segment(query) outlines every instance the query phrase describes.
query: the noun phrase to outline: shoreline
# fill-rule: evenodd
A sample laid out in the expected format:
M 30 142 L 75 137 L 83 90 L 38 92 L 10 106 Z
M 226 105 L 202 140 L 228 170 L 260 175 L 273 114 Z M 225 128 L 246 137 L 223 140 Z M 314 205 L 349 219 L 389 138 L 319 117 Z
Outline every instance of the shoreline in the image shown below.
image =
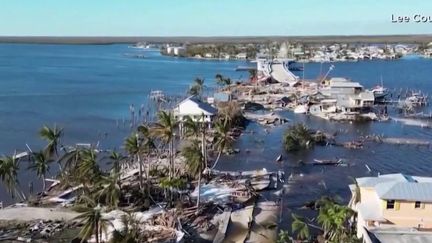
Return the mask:
M 103 45 L 120 44 L 131 44 L 139 42 L 172 43 L 182 43 L 186 42 L 193 43 L 247 43 L 251 42 L 256 43 L 266 43 L 270 41 L 294 41 L 308 43 L 331 43 L 335 42 L 358 43 L 380 43 L 384 42 L 391 43 L 407 43 L 432 42 L 432 34 L 419 34 L 417 35 L 359 35 L 339 36 L 335 35 L 323 36 L 171 36 L 119 36 L 118 37 L 112 36 L 0 36 L 0 43 L 23 44 L 71 44 L 75 45 L 82 44 L 99 44 Z

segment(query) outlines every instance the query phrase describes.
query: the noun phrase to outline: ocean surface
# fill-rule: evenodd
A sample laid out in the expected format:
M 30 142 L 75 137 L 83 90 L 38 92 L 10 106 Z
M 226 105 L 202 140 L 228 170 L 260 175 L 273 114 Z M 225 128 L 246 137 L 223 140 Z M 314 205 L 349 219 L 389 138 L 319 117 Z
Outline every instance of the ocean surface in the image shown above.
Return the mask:
M 236 66 L 246 64 L 242 61 L 215 61 L 174 58 L 161 56 L 157 50 L 145 50 L 130 48 L 126 45 L 48 45 L 0 44 L 0 154 L 13 154 L 15 150 L 24 152 L 27 143 L 33 150 L 41 149 L 45 143 L 38 138 L 37 130 L 44 124 L 57 125 L 64 128 L 64 144 L 85 143 L 98 143 L 102 149 L 120 148 L 124 137 L 130 133 L 128 120 L 130 116 L 129 108 L 132 104 L 136 107 L 150 107 L 147 101 L 148 95 L 152 90 L 162 90 L 167 94 L 184 95 L 195 77 L 204 77 L 208 90 L 215 86 L 214 77 L 218 72 L 235 80 L 248 77 L 247 72 L 235 72 Z M 266 168 L 270 170 L 283 169 L 288 177 L 291 173 L 295 181 L 289 187 L 283 201 L 284 206 L 289 209 L 283 219 L 288 219 L 290 210 L 295 210 L 305 202 L 326 194 L 337 195 L 346 202 L 351 194 L 347 186 L 353 177 L 400 172 L 410 174 L 432 176 L 432 152 L 430 147 L 368 143 L 363 150 L 350 150 L 339 147 L 320 147 L 292 154 L 286 154 L 282 147 L 282 134 L 288 125 L 298 122 L 304 122 L 312 128 L 338 133 L 337 141 L 349 141 L 363 135 L 378 134 L 390 137 L 417 138 L 432 141 L 432 131 L 429 123 L 409 120 L 391 120 L 386 122 L 352 123 L 331 122 L 308 116 L 282 112 L 291 123 L 270 129 L 268 134 L 257 124 L 251 122 L 235 146 L 241 149 L 240 154 L 223 157 L 218 165 L 219 170 L 238 170 Z M 414 89 L 428 93 L 432 92 L 432 60 L 412 57 L 398 60 L 333 63 L 336 67 L 329 75 L 347 77 L 363 84 L 367 89 L 380 83 L 382 78 L 385 86 L 396 91 Z M 315 159 L 333 159 L 337 157 L 349 160 L 349 166 L 339 167 L 299 166 L 297 161 L 311 162 Z M 305 64 L 304 78 L 312 79 L 327 71 L 331 64 Z M 25 190 L 31 181 L 36 189 L 40 182 L 34 173 L 24 170 L 20 174 L 21 187 Z M 0 201 L 11 201 L 4 191 L 0 186 Z M 283 163 L 276 163 L 275 158 L 282 153 L 284 158 Z M 393 118 L 400 117 L 392 108 L 388 107 Z M 145 58 L 131 58 L 136 54 L 143 54 Z M 371 172 L 366 168 L 366 164 L 371 168 Z M 424 111 L 429 112 L 428 106 Z M 296 75 L 303 76 L 303 72 Z

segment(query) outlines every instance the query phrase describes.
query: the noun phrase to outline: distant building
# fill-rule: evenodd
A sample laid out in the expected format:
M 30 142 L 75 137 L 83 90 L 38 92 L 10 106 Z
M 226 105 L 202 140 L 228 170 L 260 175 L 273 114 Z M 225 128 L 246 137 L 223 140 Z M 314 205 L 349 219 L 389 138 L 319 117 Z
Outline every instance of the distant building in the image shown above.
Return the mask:
M 174 47 L 173 54 L 177 56 L 184 55 L 186 51 L 187 50 L 183 47 Z
M 169 55 L 179 56 L 185 54 L 186 50 L 184 47 L 176 47 L 168 46 L 166 49 L 166 53 Z
M 375 99 L 373 92 L 364 90 L 363 86 L 357 82 L 353 82 L 344 78 L 332 78 L 327 81 L 324 87 L 320 89 L 321 93 L 331 99 L 336 99 L 337 108 L 345 112 L 353 112 L 360 111 L 363 109 L 372 107 L 374 103 Z
M 412 176 L 401 174 L 388 174 L 375 177 L 365 177 L 356 179 L 357 185 L 350 185 L 352 196 L 350 203 L 350 207 L 357 212 L 357 237 L 363 237 L 364 242 L 432 242 L 432 177 L 424 177 Z M 400 241 L 403 237 L 405 241 Z
M 186 116 L 190 116 L 194 121 L 202 122 L 204 117 L 204 122 L 209 123 L 213 121 L 217 114 L 218 110 L 209 104 L 202 101 L 195 96 L 190 96 L 179 103 L 174 109 L 174 115 L 178 121 L 183 121 Z
M 166 47 L 166 53 L 170 55 L 172 55 L 174 51 L 174 49 L 173 48 L 175 47 L 171 47 L 170 46 Z
M 239 53 L 236 55 L 236 59 L 247 59 L 247 54 L 245 53 Z

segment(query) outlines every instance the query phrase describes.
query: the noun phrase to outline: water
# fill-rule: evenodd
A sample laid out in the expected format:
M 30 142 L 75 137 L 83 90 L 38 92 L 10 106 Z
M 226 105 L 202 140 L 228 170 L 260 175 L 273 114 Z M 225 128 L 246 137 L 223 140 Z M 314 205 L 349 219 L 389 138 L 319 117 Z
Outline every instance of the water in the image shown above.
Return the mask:
M 103 148 L 120 148 L 123 139 L 130 131 L 128 125 L 123 126 L 121 121 L 129 118 L 129 105 L 133 104 L 137 107 L 146 103 L 146 97 L 151 90 L 162 90 L 170 94 L 184 94 L 194 78 L 198 76 L 206 78 L 206 86 L 213 87 L 216 72 L 235 79 L 247 77 L 247 73 L 235 72 L 235 67 L 246 63 L 238 61 L 205 61 L 164 57 L 153 51 L 145 51 L 129 48 L 125 45 L 24 45 L 2 44 L 0 50 L 0 153 L 12 154 L 15 149 L 24 150 L 26 142 L 34 149 L 40 149 L 45 144 L 38 138 L 37 131 L 43 124 L 57 124 L 65 129 L 65 143 L 87 142 L 94 143 L 98 141 Z M 347 185 L 352 177 L 398 172 L 430 176 L 432 172 L 431 161 L 431 149 L 426 147 L 367 144 L 364 150 L 350 150 L 338 147 L 316 147 L 312 150 L 289 154 L 284 153 L 281 142 L 283 132 L 289 124 L 270 129 L 269 135 L 257 124 L 251 123 L 246 129 L 254 134 L 244 133 L 235 146 L 241 149 L 240 155 L 222 157 L 218 169 L 237 170 L 266 168 L 270 170 L 283 169 L 287 175 L 295 174 L 295 184 L 284 197 L 284 206 L 294 210 L 305 202 L 326 194 L 337 194 L 346 202 L 350 194 Z M 360 82 L 366 87 L 372 87 L 380 83 L 381 75 L 386 86 L 391 89 L 414 88 L 429 93 L 432 89 L 432 61 L 418 58 L 392 61 L 374 61 L 338 63 L 330 75 L 347 77 Z M 360 135 L 371 134 L 383 134 L 388 136 L 416 138 L 432 140 L 432 129 L 392 121 L 355 124 L 330 122 L 313 117 L 283 112 L 293 122 L 304 122 L 310 127 L 339 133 L 339 141 L 348 141 Z M 337 157 L 349 159 L 350 167 L 328 167 L 298 166 L 297 161 L 311 162 L 314 158 L 331 159 Z M 314 78 L 318 76 L 321 68 L 325 73 L 331 64 L 305 64 L 305 78 Z M 35 185 L 35 191 L 39 182 L 33 172 L 23 171 L 20 176 L 21 185 L 25 189 L 31 180 Z M 146 59 L 136 59 L 124 56 L 124 53 L 139 53 L 145 54 Z M 284 154 L 284 163 L 273 162 L 279 154 Z M 9 201 L 8 197 L 0 187 L 0 200 Z M 365 163 L 373 170 L 368 175 Z M 285 221 L 289 216 L 289 209 L 284 216 Z M 118 120 L 121 125 L 116 127 Z
M 0 154 L 13 154 L 15 150 L 22 151 L 26 150 L 26 143 L 34 150 L 41 149 L 45 143 L 39 139 L 37 132 L 45 123 L 51 126 L 55 123 L 64 129 L 64 144 L 85 143 L 95 144 L 99 141 L 102 148 L 119 148 L 124 137 L 130 133 L 128 121 L 123 127 L 123 120 L 130 119 L 129 107 L 132 103 L 138 109 L 142 104 L 146 104 L 146 99 L 151 90 L 162 90 L 169 94 L 185 94 L 189 86 L 196 77 L 204 77 L 207 86 L 214 86 L 214 77 L 217 72 L 237 79 L 246 74 L 234 72 L 236 66 L 245 63 L 241 62 L 187 60 L 160 56 L 157 50 L 147 51 L 130 48 L 125 45 L 27 45 L 1 44 L 0 49 Z M 20 180 L 22 188 L 27 190 L 29 181 L 35 182 L 35 191 L 39 183 L 32 172 L 23 171 Z M 140 59 L 126 57 L 126 53 L 142 53 L 148 58 Z M 0 201 L 9 199 L 0 186 Z M 28 164 L 22 164 L 23 169 Z M 120 128 L 116 127 L 119 122 Z

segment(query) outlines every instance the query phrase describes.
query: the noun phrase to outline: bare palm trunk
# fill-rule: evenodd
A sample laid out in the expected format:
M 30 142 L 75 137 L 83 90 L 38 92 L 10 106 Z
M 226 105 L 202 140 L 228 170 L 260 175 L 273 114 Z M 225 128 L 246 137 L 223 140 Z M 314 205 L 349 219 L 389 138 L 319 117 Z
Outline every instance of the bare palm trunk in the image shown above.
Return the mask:
M 197 213 L 199 212 L 200 200 L 200 196 L 201 180 L 201 171 L 198 176 L 198 187 L 197 185 L 198 189 L 197 204 Z
M 149 197 L 150 195 L 150 183 L 151 185 L 150 178 L 150 156 L 151 155 L 147 154 L 147 164 L 146 173 L 147 191 Z
M 169 157 L 169 179 L 171 183 L 172 178 L 173 180 L 174 174 L 174 143 L 173 138 L 170 142 Z M 169 203 L 170 207 L 173 202 L 173 192 L 170 187 L 169 192 L 169 196 L 170 198 Z
M 96 220 L 95 225 L 96 231 L 95 229 L 96 232 L 95 233 L 96 243 L 99 243 L 99 222 L 97 221 Z
M 42 183 L 43 187 L 42 192 L 44 193 L 46 190 L 46 186 L 45 175 L 42 175 Z
M 174 144 L 174 140 L 171 140 L 170 149 L 170 159 L 171 173 L 171 177 L 172 179 L 175 175 L 175 157 Z
M 206 169 L 208 166 L 207 162 L 206 147 L 205 132 L 204 127 L 203 128 L 202 137 L 202 142 L 201 140 L 202 146 L 201 144 L 202 150 L 202 155 L 204 160 L 205 166 Z M 205 125 L 205 123 L 203 123 L 203 126 L 206 126 Z
M 137 154 L 137 160 L 139 164 L 139 185 L 141 192 L 143 189 L 143 173 L 142 162 L 139 154 Z
M 56 157 L 56 158 L 59 168 L 59 173 L 61 174 L 63 171 L 63 169 L 60 161 L 59 158 L 57 147 L 54 149 L 54 153 Z
M 221 149 L 218 153 L 218 155 L 211 169 L 214 169 L 216 166 L 221 156 L 222 152 L 222 151 Z

